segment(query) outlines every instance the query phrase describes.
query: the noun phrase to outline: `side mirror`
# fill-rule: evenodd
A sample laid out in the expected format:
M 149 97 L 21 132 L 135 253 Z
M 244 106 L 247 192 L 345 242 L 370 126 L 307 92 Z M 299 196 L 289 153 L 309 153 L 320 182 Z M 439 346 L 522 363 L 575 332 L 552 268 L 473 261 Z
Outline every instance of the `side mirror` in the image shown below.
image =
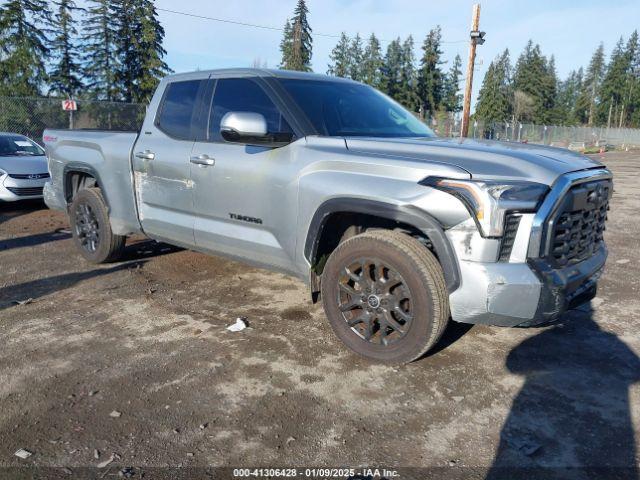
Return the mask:
M 240 143 L 251 145 L 261 145 L 282 146 L 291 142 L 292 134 L 286 133 L 269 133 L 267 129 L 267 123 L 265 118 L 262 114 L 251 112 L 232 112 L 227 113 L 222 117 L 220 125 L 220 132 L 223 139 L 229 142 Z

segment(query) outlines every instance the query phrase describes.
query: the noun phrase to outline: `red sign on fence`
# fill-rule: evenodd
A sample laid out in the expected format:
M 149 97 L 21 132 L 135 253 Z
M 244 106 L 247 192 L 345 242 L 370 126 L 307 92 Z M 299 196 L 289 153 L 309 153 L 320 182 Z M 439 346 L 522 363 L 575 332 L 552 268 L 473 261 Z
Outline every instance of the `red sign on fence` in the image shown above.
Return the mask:
M 62 103 L 62 109 L 65 111 L 76 111 L 77 109 L 77 104 L 75 100 L 67 99 L 69 100 L 63 100 Z

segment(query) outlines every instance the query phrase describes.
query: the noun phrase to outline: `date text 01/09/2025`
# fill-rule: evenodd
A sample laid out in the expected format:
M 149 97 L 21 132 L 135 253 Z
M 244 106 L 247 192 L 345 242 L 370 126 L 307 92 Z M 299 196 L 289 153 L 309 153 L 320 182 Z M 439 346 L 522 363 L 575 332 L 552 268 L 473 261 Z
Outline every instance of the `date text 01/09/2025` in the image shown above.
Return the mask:
M 292 468 L 240 468 L 232 470 L 234 478 L 254 478 L 267 477 L 271 478 L 275 477 L 290 478 L 309 478 L 319 480 L 338 478 L 359 479 L 389 479 L 399 477 L 398 471 L 394 470 L 382 468 L 364 468 L 360 469 L 348 468 L 306 468 L 302 469 Z

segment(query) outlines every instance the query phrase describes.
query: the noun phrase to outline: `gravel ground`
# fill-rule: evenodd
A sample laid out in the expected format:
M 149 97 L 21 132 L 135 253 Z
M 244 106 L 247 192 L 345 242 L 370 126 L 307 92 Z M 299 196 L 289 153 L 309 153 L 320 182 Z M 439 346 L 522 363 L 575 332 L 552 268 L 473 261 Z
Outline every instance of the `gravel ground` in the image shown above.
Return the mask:
M 346 351 L 333 335 L 320 308 L 310 303 L 306 287 L 296 279 L 142 239 L 130 239 L 124 262 L 98 267 L 85 263 L 74 251 L 65 215 L 47 210 L 40 202 L 0 205 L 0 465 L 0 474 L 14 475 L 16 466 L 62 467 L 59 473 L 69 475 L 117 456 L 99 475 L 116 474 L 123 467 L 134 466 L 139 474 L 155 467 L 192 467 L 215 466 L 336 466 L 427 467 L 451 475 L 498 478 L 502 467 L 545 467 L 549 476 L 589 478 L 594 472 L 571 470 L 558 473 L 560 467 L 622 467 L 615 478 L 637 478 L 640 424 L 639 236 L 640 154 L 609 153 L 603 160 L 614 172 L 616 181 L 607 233 L 610 256 L 598 295 L 590 306 L 567 314 L 558 325 L 530 330 L 451 324 L 439 346 L 428 357 L 400 369 L 371 364 Z M 247 316 L 251 328 L 235 334 L 224 330 L 240 316 Z M 22 447 L 34 453 L 24 461 L 13 454 Z

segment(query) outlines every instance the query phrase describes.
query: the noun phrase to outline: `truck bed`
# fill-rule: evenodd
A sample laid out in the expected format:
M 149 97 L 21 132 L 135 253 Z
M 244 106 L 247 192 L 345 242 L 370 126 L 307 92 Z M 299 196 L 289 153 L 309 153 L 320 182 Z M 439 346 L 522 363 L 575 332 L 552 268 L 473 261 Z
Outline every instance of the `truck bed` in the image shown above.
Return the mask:
M 138 136 L 138 132 L 119 132 L 99 130 L 56 130 L 46 129 L 43 134 L 43 139 L 47 156 L 51 178 L 45 187 L 45 201 L 50 208 L 66 211 L 69 195 L 67 181 L 71 172 L 93 175 L 99 185 L 104 185 L 103 194 L 108 205 L 112 229 L 115 234 L 126 235 L 140 232 L 141 228 L 138 220 L 131 161 L 133 148 Z

